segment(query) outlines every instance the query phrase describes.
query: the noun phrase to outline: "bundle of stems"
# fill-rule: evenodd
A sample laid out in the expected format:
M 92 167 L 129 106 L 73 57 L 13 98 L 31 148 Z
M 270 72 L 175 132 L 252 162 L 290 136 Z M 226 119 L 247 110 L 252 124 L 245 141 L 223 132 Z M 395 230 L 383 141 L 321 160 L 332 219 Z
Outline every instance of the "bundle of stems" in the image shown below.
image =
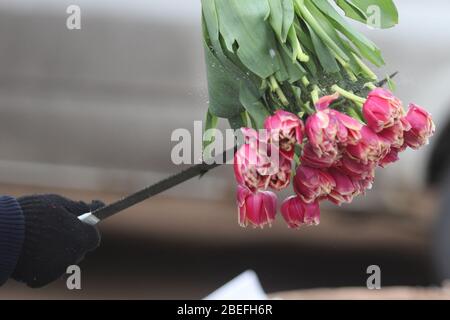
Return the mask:
M 351 25 L 343 15 L 366 24 L 372 27 L 387 28 L 394 26 L 398 21 L 398 13 L 392 0 L 202 0 L 203 16 L 203 33 L 210 99 L 206 126 L 206 130 L 215 126 L 219 117 L 228 120 L 232 128 L 250 127 L 262 128 L 264 119 L 275 111 L 281 109 L 306 117 L 313 112 L 314 103 L 320 96 L 339 91 L 344 97 L 356 98 L 350 94 L 356 92 L 365 95 L 377 78 L 369 63 L 377 67 L 382 66 L 384 62 L 379 48 Z M 358 102 L 358 99 L 348 99 L 352 102 Z

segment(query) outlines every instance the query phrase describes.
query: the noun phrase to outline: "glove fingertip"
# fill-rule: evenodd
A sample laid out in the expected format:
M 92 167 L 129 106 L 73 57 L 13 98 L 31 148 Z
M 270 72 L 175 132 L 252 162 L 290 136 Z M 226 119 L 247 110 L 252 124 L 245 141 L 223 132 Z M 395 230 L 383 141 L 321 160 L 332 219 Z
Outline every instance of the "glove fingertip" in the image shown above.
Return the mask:
M 92 251 L 99 247 L 101 240 L 101 236 L 99 230 L 95 227 L 90 225 L 84 224 L 84 248 L 88 251 Z

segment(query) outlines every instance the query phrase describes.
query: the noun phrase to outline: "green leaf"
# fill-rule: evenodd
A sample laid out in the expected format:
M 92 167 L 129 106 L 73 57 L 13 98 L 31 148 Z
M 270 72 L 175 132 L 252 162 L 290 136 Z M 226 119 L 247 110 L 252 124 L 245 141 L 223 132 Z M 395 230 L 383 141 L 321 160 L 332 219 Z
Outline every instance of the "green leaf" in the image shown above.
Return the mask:
M 349 25 L 344 19 L 334 8 L 328 1 L 318 0 L 311 0 L 314 4 L 320 11 L 331 19 L 331 22 L 335 28 L 341 32 L 349 39 L 350 39 L 359 50 L 364 57 L 376 65 L 380 66 L 384 64 L 380 49 L 371 41 L 369 40 L 359 32 Z
M 202 6 L 202 11 L 205 25 L 207 29 L 210 40 L 214 43 L 217 43 L 219 38 L 219 28 L 218 21 L 217 12 L 214 0 L 201 0 Z
M 258 129 L 262 129 L 264 125 L 265 120 L 270 114 L 266 107 L 261 101 L 261 97 L 259 93 L 253 92 L 250 90 L 248 86 L 242 85 L 241 88 L 239 98 L 241 103 L 252 119 L 255 123 Z
M 256 91 L 253 76 L 249 71 L 245 72 L 245 68 L 236 56 L 227 56 L 222 50 L 222 45 L 220 39 L 212 40 L 217 36 L 215 27 L 218 22 L 213 0 L 203 0 L 206 5 L 203 9 L 203 31 L 204 37 L 205 59 L 207 70 L 207 74 L 209 97 L 209 111 L 215 116 L 228 119 L 236 117 L 245 110 L 239 100 L 239 94 L 242 83 L 245 83 L 251 90 Z M 209 32 L 208 25 L 212 30 L 212 36 Z
M 265 79 L 274 74 L 280 69 L 280 59 L 279 54 L 276 49 L 277 42 L 273 31 L 266 19 L 270 13 L 269 3 L 265 0 L 215 0 L 220 32 L 224 40 L 227 50 L 231 52 L 235 52 L 246 67 L 261 78 Z
M 330 73 L 338 73 L 340 70 L 339 66 L 336 61 L 331 51 L 322 41 L 316 34 L 312 28 L 308 25 L 309 32 L 318 58 L 325 72 Z
M 354 4 L 352 0 L 338 0 L 336 1 L 343 9 L 345 6 L 345 12 L 348 12 L 357 17 L 358 17 L 358 15 L 361 20 L 359 21 L 367 21 L 368 17 L 366 12 L 362 11 L 359 7 Z
M 344 11 L 346 16 L 369 25 L 372 27 L 385 29 L 390 28 L 398 24 L 398 12 L 393 0 L 335 0 L 338 6 Z
M 246 127 L 246 123 L 244 121 L 245 116 L 245 112 L 241 113 L 243 114 L 239 114 L 233 117 L 228 119 L 229 124 L 232 129 L 237 130 L 241 128 Z
M 203 139 L 203 149 L 205 150 L 207 146 L 214 142 L 215 138 L 214 134 L 214 130 L 210 130 L 217 128 L 218 120 L 219 119 L 215 116 L 208 110 L 205 122 L 205 125 Z
M 283 43 L 286 42 L 287 36 L 290 29 L 293 23 L 295 14 L 293 0 L 268 0 L 270 8 L 270 15 L 269 20 L 277 36 L 281 39 Z
M 290 83 L 296 82 L 302 78 L 306 74 L 306 70 L 302 66 L 297 60 L 293 61 L 292 56 L 292 51 L 286 43 L 279 43 L 277 47 L 280 54 L 281 60 L 280 69 L 275 75 L 277 80 L 280 82 L 288 81 Z
M 227 69 L 237 77 L 242 77 L 243 73 L 235 63 L 228 58 L 223 50 L 219 35 L 218 23 L 218 19 L 217 12 L 214 0 L 202 0 L 202 6 L 203 15 L 202 24 L 204 40 L 207 46 L 211 46 L 211 52 L 223 65 Z
M 239 100 L 240 82 L 236 80 L 236 76 L 217 59 L 205 42 L 205 58 L 207 66 L 207 74 L 209 97 L 209 109 L 212 114 L 218 117 L 227 119 L 235 117 L 243 111 L 243 108 Z
M 332 51 L 344 61 L 348 61 L 349 57 L 342 45 L 340 45 L 342 40 L 338 35 L 336 31 L 330 24 L 328 20 L 314 5 L 310 0 L 297 0 L 297 4 L 296 9 L 299 15 L 304 19 L 306 24 L 307 24 L 314 30 L 317 35 L 330 49 Z
M 301 43 L 309 52 L 310 60 L 305 64 L 307 69 L 308 69 L 309 73 L 315 76 L 317 73 L 317 67 L 315 63 L 316 57 L 315 53 L 314 46 L 308 32 L 304 29 L 298 20 L 297 20 L 294 25 L 295 25 L 296 31 Z M 315 54 L 310 54 L 313 53 Z

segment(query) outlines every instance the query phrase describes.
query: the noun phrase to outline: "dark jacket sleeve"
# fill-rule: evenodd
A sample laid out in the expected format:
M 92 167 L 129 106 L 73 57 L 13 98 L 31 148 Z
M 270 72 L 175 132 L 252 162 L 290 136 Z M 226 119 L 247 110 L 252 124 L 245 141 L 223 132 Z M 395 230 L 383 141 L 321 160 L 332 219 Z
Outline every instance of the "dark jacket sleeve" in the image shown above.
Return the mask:
M 20 255 L 25 236 L 25 228 L 24 217 L 20 206 L 15 198 L 7 196 L 0 196 L 0 286 L 4 284 L 13 272 L 15 268 Z

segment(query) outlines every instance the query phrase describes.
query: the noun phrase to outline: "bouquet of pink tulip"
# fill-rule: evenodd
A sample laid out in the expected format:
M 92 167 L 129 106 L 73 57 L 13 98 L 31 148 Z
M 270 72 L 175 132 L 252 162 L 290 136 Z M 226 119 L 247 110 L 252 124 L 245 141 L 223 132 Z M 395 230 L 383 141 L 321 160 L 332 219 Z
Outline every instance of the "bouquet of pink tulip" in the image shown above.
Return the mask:
M 351 26 L 341 14 L 375 28 L 390 28 L 398 23 L 398 13 L 393 0 L 202 0 L 204 41 L 210 99 L 205 129 L 214 128 L 219 118 L 227 119 L 233 129 L 242 129 L 246 141 L 235 154 L 234 169 L 238 187 L 237 195 L 240 224 L 262 227 L 275 219 L 277 208 L 277 196 L 270 190 L 279 191 L 288 188 L 293 177 L 293 188 L 296 194 L 283 202 L 281 212 L 290 227 L 318 224 L 320 219 L 319 203 L 326 199 L 338 205 L 351 202 L 355 196 L 365 193 L 373 185 L 376 167 L 384 167 L 398 160 L 399 154 L 407 148 L 417 149 L 426 144 L 435 129 L 430 115 L 423 109 L 412 104 L 406 112 L 399 99 L 377 82 L 377 76 L 366 63 L 369 62 L 378 67 L 385 63 L 376 45 Z M 387 81 L 392 92 L 395 86 L 388 76 Z
M 339 94 L 323 97 L 317 101 L 313 112 L 302 119 L 294 114 L 280 109 L 267 118 L 264 124 L 265 131 L 258 132 L 248 128 L 243 129 L 246 141 L 235 154 L 234 165 L 236 179 L 239 184 L 237 194 L 240 224 L 244 226 L 251 225 L 259 228 L 271 223 L 275 218 L 277 210 L 277 196 L 268 188 L 279 191 L 288 187 L 293 175 L 293 185 L 296 195 L 286 199 L 281 206 L 281 212 L 289 227 L 297 228 L 303 225 L 317 225 L 320 221 L 320 212 L 319 203 L 326 199 L 338 205 L 352 202 L 353 198 L 364 193 L 371 188 L 375 178 L 375 169 L 397 161 L 399 153 L 409 148 L 418 149 L 426 144 L 435 131 L 435 127 L 429 113 L 419 106 L 411 104 L 407 112 L 404 111 L 401 101 L 386 89 L 376 88 L 370 92 L 361 109 L 362 119 L 356 119 L 335 109 L 334 105 L 339 99 Z M 279 158 L 276 168 L 272 160 L 274 152 Z

